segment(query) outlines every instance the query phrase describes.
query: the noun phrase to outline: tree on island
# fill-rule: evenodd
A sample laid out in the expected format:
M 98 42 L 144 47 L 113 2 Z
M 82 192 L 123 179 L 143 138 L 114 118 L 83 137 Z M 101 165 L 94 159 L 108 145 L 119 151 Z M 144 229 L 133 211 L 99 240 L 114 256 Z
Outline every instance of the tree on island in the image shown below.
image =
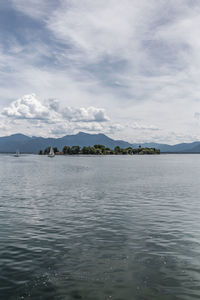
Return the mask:
M 69 154 L 70 154 L 71 150 L 72 149 L 68 146 L 64 146 L 62 151 L 64 155 Z
M 80 152 L 80 146 L 72 146 L 71 149 L 71 154 L 79 154 Z
M 58 153 L 59 151 L 60 150 L 56 147 L 53 147 L 53 149 L 54 153 Z
M 117 145 L 114 149 L 114 153 L 116 154 L 120 154 L 121 152 L 121 148 L 118 146 Z
M 136 154 L 140 155 L 149 154 L 147 155 L 154 154 L 160 154 L 160 150 L 159 149 L 151 148 L 143 148 L 140 146 L 137 148 L 127 147 L 129 148 L 121 148 L 117 146 L 113 149 L 104 146 L 104 145 L 97 144 L 93 146 L 84 146 L 81 150 L 80 146 L 74 146 L 70 147 L 68 146 L 64 146 L 62 152 L 63 155 L 76 155 L 80 154 L 87 155 L 137 155 Z M 44 151 L 40 150 L 39 155 L 45 154 L 49 154 L 50 150 L 50 147 L 47 147 Z M 54 146 L 54 153 L 60 152 L 59 151 L 56 146 L 55 148 Z

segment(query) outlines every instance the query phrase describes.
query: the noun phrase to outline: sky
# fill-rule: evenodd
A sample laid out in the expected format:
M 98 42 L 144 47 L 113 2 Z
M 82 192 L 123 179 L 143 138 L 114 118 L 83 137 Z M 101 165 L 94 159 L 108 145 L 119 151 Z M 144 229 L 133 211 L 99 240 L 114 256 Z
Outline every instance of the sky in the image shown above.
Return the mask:
M 192 0 L 91 0 L 0 0 L 0 136 L 21 133 L 31 136 L 58 137 L 70 134 L 75 134 L 81 131 L 91 133 L 103 133 L 115 139 L 122 139 L 133 143 L 152 142 L 173 144 L 200 140 L 200 0 Z

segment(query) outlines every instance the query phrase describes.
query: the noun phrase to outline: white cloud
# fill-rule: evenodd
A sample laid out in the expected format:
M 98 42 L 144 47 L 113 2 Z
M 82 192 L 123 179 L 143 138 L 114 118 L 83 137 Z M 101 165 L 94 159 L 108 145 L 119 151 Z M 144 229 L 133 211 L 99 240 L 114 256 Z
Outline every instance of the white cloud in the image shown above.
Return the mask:
M 12 104 L 8 107 L 4 108 L 2 114 L 8 117 L 11 117 L 17 119 L 27 119 L 44 120 L 48 120 L 50 117 L 50 113 L 46 107 L 37 99 L 35 94 L 29 94 L 31 95 L 26 95 L 19 99 L 11 103 Z
M 136 26 L 142 10 L 144 9 L 144 6 L 135 1 L 126 0 L 122 2 L 117 2 L 113 0 L 105 1 L 107 0 L 100 0 L 94 1 L 90 0 L 87 0 L 77 3 L 77 1 L 62 1 L 62 5 L 50 16 L 47 22 L 48 28 L 55 34 L 56 38 L 60 38 L 61 40 L 74 45 L 76 49 L 81 51 L 89 59 L 100 58 L 106 55 L 112 55 L 115 57 L 118 55 L 125 55 L 129 52 L 137 47 L 137 41 L 133 39 L 137 33 Z
M 195 112 L 194 114 L 194 118 L 198 120 L 200 120 L 200 113 L 199 112 Z
M 67 106 L 62 109 L 59 108 L 59 104 L 58 100 L 54 99 L 49 99 L 51 100 L 46 101 L 46 106 L 39 100 L 37 99 L 35 94 L 31 94 L 29 95 L 25 95 L 17 100 L 12 102 L 9 107 L 3 108 L 2 115 L 6 116 L 10 118 L 19 119 L 23 119 L 38 120 L 46 122 L 46 121 L 67 120 L 71 122 L 94 122 L 98 123 L 105 122 L 109 121 L 109 119 L 105 112 L 105 110 L 101 108 L 91 107 L 85 108 L 83 107 L 79 108 Z
M 10 117 L 16 119 L 28 119 L 45 121 L 53 119 L 59 119 L 68 120 L 72 122 L 105 122 L 109 121 L 109 117 L 106 114 L 104 109 L 93 107 L 84 108 L 84 107 L 79 108 L 73 107 L 65 107 L 62 109 L 59 108 L 59 101 L 55 99 L 51 99 L 46 102 L 46 106 L 39 100 L 37 99 L 35 94 L 28 94 L 30 95 L 25 95 L 17 100 L 12 102 L 9 106 L 3 109 L 2 114 L 5 116 Z
M 159 128 L 154 125 L 151 125 L 141 124 L 137 122 L 135 122 L 129 126 L 133 129 L 142 130 L 151 130 L 156 131 L 154 130 L 159 130 Z
M 0 119 L 0 130 L 2 131 L 6 130 L 6 126 Z
M 4 115 L 21 119 L 26 117 L 29 121 L 37 120 L 44 123 L 53 117 L 59 125 L 58 127 L 73 131 L 76 126 L 85 126 L 89 131 L 97 122 L 96 130 L 108 131 L 112 124 L 120 123 L 121 131 L 116 131 L 114 124 L 112 134 L 116 137 L 141 140 L 163 138 L 170 139 L 170 132 L 177 131 L 177 135 L 171 135 L 171 142 L 178 141 L 181 135 L 187 137 L 198 136 L 199 125 L 193 114 L 199 111 L 200 89 L 199 83 L 200 73 L 200 43 L 198 37 L 198 30 L 200 23 L 200 3 L 196 1 L 180 0 L 175 1 L 153 0 L 148 1 L 127 0 L 121 1 L 107 0 L 63 0 L 59 1 L 49 0 L 30 0 L 28 5 L 26 0 L 10 0 L 14 8 L 32 19 L 40 29 L 31 35 L 27 28 L 23 32 L 26 38 L 25 44 L 8 36 L 8 45 L 0 46 L 0 89 L 1 101 L 0 106 L 3 107 L 3 100 L 10 102 L 15 97 L 34 91 L 44 99 L 49 98 L 62 99 L 39 103 L 46 109 L 46 115 L 42 108 L 36 105 L 34 110 L 28 105 L 17 104 L 4 111 Z M 112 122 L 108 120 L 105 111 L 109 113 Z M 162 134 L 155 132 L 162 127 Z M 39 32 L 43 33 L 43 37 L 38 37 Z M 106 110 L 97 109 L 100 106 Z M 127 121 L 131 126 L 126 126 Z
M 115 129 L 119 131 L 119 125 L 115 124 L 111 122 L 104 109 L 93 107 L 84 108 L 68 107 L 60 107 L 58 99 L 51 99 L 44 101 L 38 99 L 35 94 L 28 94 L 30 95 L 25 95 L 21 98 L 12 102 L 9 106 L 4 108 L 1 115 L 5 122 L 11 120 L 14 126 L 15 131 L 20 131 L 23 127 L 30 130 L 31 128 L 31 134 L 36 135 L 36 132 L 43 136 L 54 135 L 59 135 L 73 133 L 83 130 L 91 132 L 110 132 Z M 12 131 L 12 126 L 8 128 Z
M 55 124 L 50 131 L 50 134 L 57 135 L 55 136 L 60 136 L 68 134 L 75 134 L 81 131 L 92 133 L 99 133 L 112 134 L 122 130 L 123 128 L 124 127 L 119 124 L 111 123 L 105 123 L 99 122 L 101 123 L 95 122 L 71 122 L 73 123 L 67 122 L 69 123 L 65 123 Z
M 94 107 L 83 108 L 83 107 L 80 108 L 66 107 L 63 111 L 62 113 L 63 117 L 71 121 L 76 122 L 104 122 L 109 120 L 108 116 L 106 116 L 105 111 L 106 110 Z
M 56 1 L 48 0 L 29 0 L 27 4 L 27 1 L 25 0 L 11 0 L 11 2 L 13 6 L 14 7 L 21 12 L 35 19 L 40 19 L 46 17 L 48 12 L 53 9 L 57 6 L 56 4 L 59 0 L 55 2 Z

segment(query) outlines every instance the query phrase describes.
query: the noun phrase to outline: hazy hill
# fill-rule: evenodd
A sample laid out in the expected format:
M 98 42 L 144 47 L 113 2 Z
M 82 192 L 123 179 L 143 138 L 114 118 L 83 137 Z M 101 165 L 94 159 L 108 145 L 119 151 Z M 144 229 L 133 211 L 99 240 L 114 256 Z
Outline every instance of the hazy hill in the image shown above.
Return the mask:
M 119 146 L 125 148 L 133 145 L 124 141 L 118 140 L 114 140 L 110 138 L 103 134 L 89 134 L 81 132 L 75 135 L 68 135 L 61 138 L 51 138 L 33 137 L 29 137 L 21 134 L 17 134 L 5 137 L 0 137 L 0 152 L 14 152 L 18 149 L 20 152 L 33 153 L 38 153 L 40 149 L 44 149 L 49 146 L 56 146 L 60 151 L 65 145 L 69 146 L 78 145 L 82 147 L 85 146 L 92 146 L 95 144 L 101 144 L 107 146 L 105 147 L 114 148 L 115 146 Z
M 69 146 L 78 145 L 82 147 L 85 146 L 92 146 L 95 144 L 101 144 L 112 149 L 116 146 L 119 146 L 123 148 L 130 147 L 138 147 L 139 144 L 132 144 L 122 140 L 114 140 L 103 134 L 91 134 L 80 132 L 75 135 L 67 135 L 61 138 L 51 138 L 33 137 L 29 137 L 25 135 L 21 134 L 16 134 L 4 137 L 0 137 L 0 152 L 15 152 L 17 149 L 21 152 L 32 153 L 38 153 L 40 149 L 44 149 L 49 146 L 56 146 L 60 151 L 65 145 Z M 179 152 L 186 153 L 184 152 L 193 153 L 200 153 L 200 142 L 194 142 L 192 143 L 183 143 L 175 145 L 162 144 L 154 143 L 149 143 L 141 144 L 143 148 L 144 147 L 153 147 L 161 150 L 161 152 Z
M 161 152 L 187 152 L 191 153 L 200 152 L 200 142 L 194 142 L 190 143 L 182 143 L 174 145 L 163 144 L 155 143 L 145 143 L 141 145 L 144 147 L 153 147 L 159 149 L 160 149 Z M 134 144 L 135 148 L 136 147 L 140 144 Z

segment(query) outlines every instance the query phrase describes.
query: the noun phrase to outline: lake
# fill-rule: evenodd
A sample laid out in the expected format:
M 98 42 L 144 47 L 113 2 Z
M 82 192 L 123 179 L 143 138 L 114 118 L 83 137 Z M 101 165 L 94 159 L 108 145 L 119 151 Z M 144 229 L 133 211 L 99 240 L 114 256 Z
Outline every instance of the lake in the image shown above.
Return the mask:
M 154 156 L 58 156 L 52 159 L 45 156 L 33 155 L 23 155 L 18 158 L 8 155 L 0 155 L 0 299 L 5 300 L 69 300 L 73 299 L 96 300 L 110 299 L 119 300 L 170 300 L 177 299 L 184 300 L 200 299 L 200 155 L 173 155 Z

